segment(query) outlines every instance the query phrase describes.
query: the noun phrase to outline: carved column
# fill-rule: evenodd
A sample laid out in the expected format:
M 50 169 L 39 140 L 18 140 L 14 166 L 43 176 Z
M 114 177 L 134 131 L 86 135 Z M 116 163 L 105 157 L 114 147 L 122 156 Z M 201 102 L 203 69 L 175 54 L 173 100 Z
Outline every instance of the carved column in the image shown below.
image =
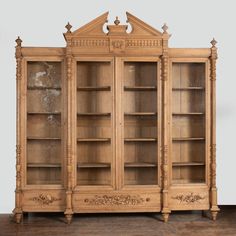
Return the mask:
M 210 81 L 211 79 L 211 163 L 210 167 L 211 179 L 211 188 L 210 192 L 211 200 L 211 207 L 212 219 L 215 220 L 219 211 L 219 209 L 217 205 L 217 197 L 216 176 L 216 67 L 217 53 L 217 49 L 216 45 L 217 41 L 213 38 L 211 42 L 212 45 L 211 50 L 210 62 L 211 68 Z
M 19 36 L 15 41 L 17 45 L 16 46 L 15 59 L 16 57 L 16 82 L 17 92 L 16 90 L 17 96 L 17 126 L 16 133 L 17 131 L 16 146 L 16 180 L 15 201 L 15 209 L 13 210 L 14 216 L 15 214 L 15 219 L 17 223 L 21 223 L 20 222 L 22 218 L 21 195 L 21 176 L 22 178 L 21 171 L 22 170 L 21 163 L 21 124 L 20 110 L 21 104 L 21 88 L 22 68 L 22 60 L 21 45 L 22 41 Z
M 162 139 L 162 169 L 161 167 L 162 173 L 162 213 L 164 222 L 168 222 L 169 212 L 170 214 L 168 198 L 169 179 L 168 174 L 169 176 L 168 169 L 168 160 L 169 152 L 168 148 L 169 130 L 169 113 L 168 106 L 169 108 L 168 99 L 168 66 L 169 62 L 168 49 L 168 40 L 170 36 L 167 32 L 168 27 L 167 27 L 165 23 L 163 27 L 162 26 L 163 32 L 163 48 L 162 59 L 161 63 L 162 63 L 161 69 L 162 69 L 161 73 L 162 87 L 163 100 L 162 107 L 162 121 L 163 129 L 162 127 L 163 132 Z
M 72 134 L 71 130 L 72 116 L 72 62 L 73 56 L 72 58 L 71 41 L 71 33 L 70 29 L 73 27 L 68 23 L 66 26 L 67 32 L 64 34 L 66 38 L 67 43 L 66 52 L 66 64 L 67 84 L 67 180 L 66 201 L 66 209 L 65 214 L 67 221 L 68 224 L 70 224 L 72 219 L 73 212 L 72 205 L 72 153 Z

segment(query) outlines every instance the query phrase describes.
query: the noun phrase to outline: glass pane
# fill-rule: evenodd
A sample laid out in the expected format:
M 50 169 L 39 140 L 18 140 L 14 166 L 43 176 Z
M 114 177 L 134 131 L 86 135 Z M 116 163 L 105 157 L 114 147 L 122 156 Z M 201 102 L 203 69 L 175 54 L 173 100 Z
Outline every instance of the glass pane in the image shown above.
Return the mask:
M 86 61 L 86 62 L 77 62 L 77 185 L 111 185 L 112 154 L 113 156 L 112 147 L 112 116 L 113 103 L 112 99 L 113 73 L 111 62 L 98 62 Z
M 157 136 L 158 129 L 157 120 L 157 62 L 124 62 L 124 94 L 123 98 L 124 116 L 124 160 L 124 185 L 152 185 L 158 184 L 158 172 L 157 151 L 158 147 Z
M 50 185 L 51 184 L 61 184 L 61 102 L 61 62 L 41 62 L 28 62 L 27 67 L 27 184 L 39 185 L 44 184 Z
M 173 63 L 172 78 L 172 134 L 172 184 L 178 184 L 201 183 L 205 181 L 205 63 Z

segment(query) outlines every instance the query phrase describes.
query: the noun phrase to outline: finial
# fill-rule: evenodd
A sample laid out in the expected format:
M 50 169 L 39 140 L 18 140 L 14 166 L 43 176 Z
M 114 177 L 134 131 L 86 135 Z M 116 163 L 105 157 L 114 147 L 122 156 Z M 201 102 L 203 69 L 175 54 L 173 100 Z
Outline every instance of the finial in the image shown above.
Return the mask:
M 165 22 L 163 26 L 162 25 L 163 33 L 168 33 L 167 30 L 168 30 L 168 26 L 166 24 Z
M 214 48 L 217 43 L 217 41 L 215 39 L 214 37 L 210 43 L 212 44 L 212 48 L 213 46 Z
M 19 36 L 18 37 L 15 41 L 17 44 L 17 46 L 21 47 L 22 40 L 21 40 Z
M 120 22 L 117 16 L 116 15 L 116 20 L 114 22 L 115 25 L 119 25 L 120 23 Z
M 69 21 L 65 27 L 67 30 L 66 34 L 67 33 L 71 33 L 71 31 L 72 25 L 70 25 Z
M 166 23 L 162 26 L 163 32 L 164 34 L 168 34 L 167 29 L 168 31 L 168 27 Z

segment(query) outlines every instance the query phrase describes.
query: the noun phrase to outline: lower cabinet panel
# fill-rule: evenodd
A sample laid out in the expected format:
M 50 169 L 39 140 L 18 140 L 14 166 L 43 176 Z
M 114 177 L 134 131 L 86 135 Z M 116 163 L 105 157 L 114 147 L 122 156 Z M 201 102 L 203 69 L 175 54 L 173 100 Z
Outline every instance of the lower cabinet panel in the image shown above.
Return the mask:
M 205 210 L 209 209 L 210 205 L 209 204 L 209 191 L 207 187 L 196 187 L 190 186 L 192 187 L 185 187 L 187 188 L 179 187 L 181 188 L 174 187 L 176 188 L 171 188 L 169 196 L 170 208 L 172 210 Z
M 65 202 L 66 204 L 65 197 L 65 191 L 61 190 L 24 190 L 22 195 L 23 211 L 28 212 L 50 212 L 48 211 L 57 212 L 61 212 L 65 211 Z
M 161 209 L 161 200 L 159 192 L 151 192 L 145 191 L 145 192 L 121 191 L 112 191 L 114 192 L 94 193 L 74 193 L 73 198 L 73 208 L 74 212 L 88 213 L 91 212 L 159 212 Z

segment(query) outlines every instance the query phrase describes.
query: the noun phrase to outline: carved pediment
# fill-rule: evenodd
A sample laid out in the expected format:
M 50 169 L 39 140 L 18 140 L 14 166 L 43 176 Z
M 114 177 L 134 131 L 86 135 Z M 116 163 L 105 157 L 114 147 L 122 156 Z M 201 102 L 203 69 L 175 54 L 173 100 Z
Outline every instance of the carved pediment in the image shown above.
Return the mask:
M 127 21 L 131 24 L 132 30 L 130 34 L 135 35 L 152 36 L 162 37 L 162 33 L 159 31 L 155 29 L 138 18 L 128 12 L 126 12 L 127 17 Z
M 106 12 L 100 16 L 78 29 L 74 31 L 71 31 L 72 26 L 68 23 L 66 27 L 67 31 L 64 35 L 68 46 L 72 47 L 74 52 L 78 53 L 87 52 L 91 51 L 91 53 L 131 53 L 138 50 L 141 52 L 146 50 L 150 50 L 150 53 L 156 54 L 160 54 L 162 51 L 163 45 L 167 45 L 166 41 L 167 42 L 170 35 L 167 32 L 167 26 L 163 26 L 163 33 L 155 29 L 130 13 L 126 12 L 127 17 L 127 21 L 131 26 L 131 31 L 127 33 L 128 25 L 126 24 L 122 25 L 117 17 L 113 24 L 107 24 L 107 20 L 109 12 Z M 108 32 L 104 32 L 104 25 L 106 25 Z
M 73 36 L 100 36 L 98 35 L 102 36 L 106 35 L 104 31 L 103 32 L 103 27 L 104 25 L 107 21 L 107 19 L 109 12 L 107 12 L 103 14 L 85 25 L 78 29 L 73 32 Z

